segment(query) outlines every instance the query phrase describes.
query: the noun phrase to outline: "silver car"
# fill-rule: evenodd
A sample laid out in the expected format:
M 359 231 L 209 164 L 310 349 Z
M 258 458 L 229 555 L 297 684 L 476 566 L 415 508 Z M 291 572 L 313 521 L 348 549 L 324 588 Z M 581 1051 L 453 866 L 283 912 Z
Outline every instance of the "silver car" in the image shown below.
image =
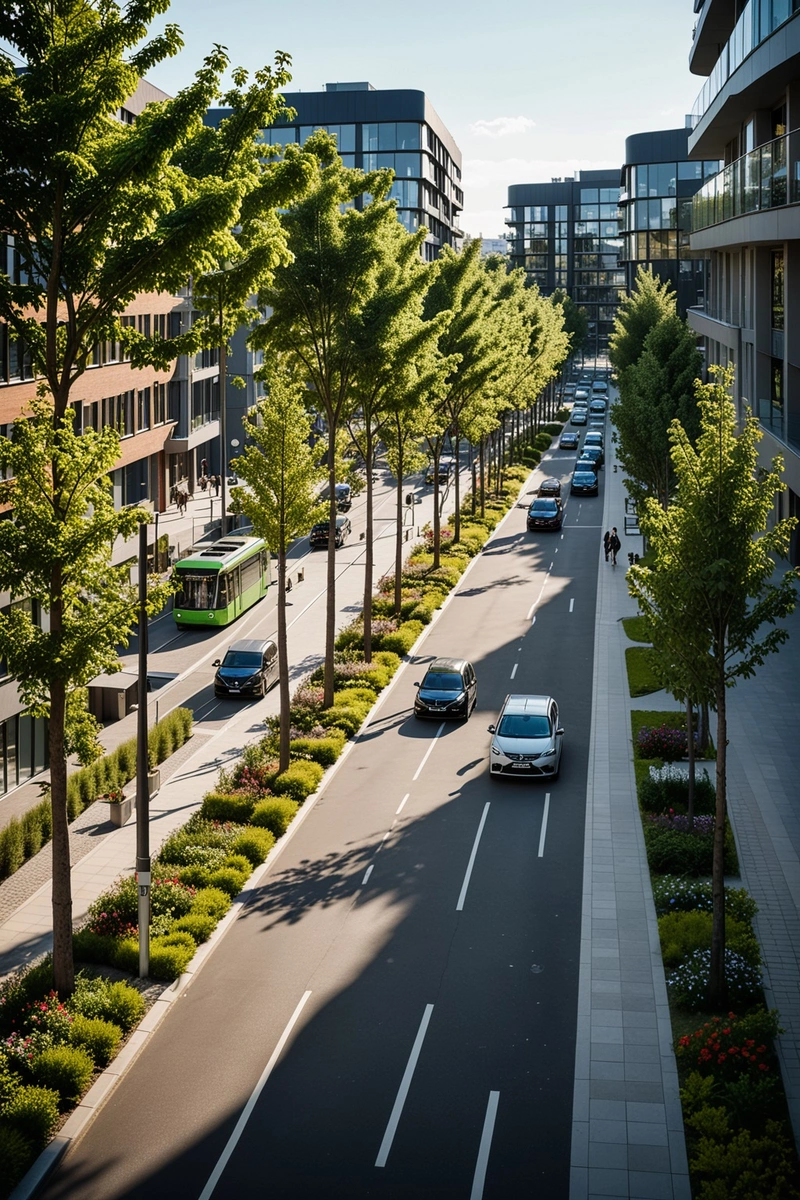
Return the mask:
M 557 702 L 550 696 L 508 695 L 504 703 L 496 725 L 489 726 L 489 731 L 493 734 L 490 752 L 490 776 L 543 777 L 557 779 L 559 774 L 564 730 L 560 727 Z

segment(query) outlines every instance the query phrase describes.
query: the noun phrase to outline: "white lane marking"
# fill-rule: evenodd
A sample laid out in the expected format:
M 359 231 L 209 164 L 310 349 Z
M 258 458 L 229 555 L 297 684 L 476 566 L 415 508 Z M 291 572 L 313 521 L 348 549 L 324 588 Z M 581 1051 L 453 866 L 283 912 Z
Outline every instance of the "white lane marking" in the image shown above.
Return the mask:
M 240 1138 L 264 1087 L 278 1060 L 304 1007 L 312 993 L 309 989 L 303 995 L 295 1009 L 243 1110 L 225 1147 L 207 1183 L 198 1200 L 209 1200 Z
M 399 815 L 409 798 L 410 794 L 411 793 L 407 793 L 404 797 L 399 807 L 396 811 L 396 815 Z
M 379 1151 L 375 1166 L 381 1168 L 386 1165 L 396 1131 L 417 1063 L 433 1010 L 433 1004 L 427 1004 L 415 1039 Z
M 564 538 L 564 534 L 562 532 L 561 536 L 561 540 L 565 539 Z
M 545 796 L 545 800 L 539 844 L 538 853 L 538 857 L 543 857 L 548 819 L 550 798 L 549 791 Z
M 412 778 L 412 781 L 416 781 L 423 769 L 427 760 L 431 753 L 435 745 L 437 740 L 440 736 L 445 728 L 445 724 L 443 721 L 437 731 L 416 772 Z
M 517 670 L 518 666 L 519 665 L 515 663 L 512 670 L 510 677 L 512 681 L 515 677 Z
M 366 885 L 374 868 L 374 864 L 371 864 L 367 869 L 365 873 L 364 877 L 362 881 L 362 886 Z
M 548 569 L 548 573 L 553 569 L 554 563 L 552 560 L 551 563 Z
M 499 1091 L 491 1091 L 489 1097 L 472 1186 L 469 1200 L 482 1200 L 489 1155 L 499 1100 Z
M 569 612 L 572 613 L 574 608 L 574 598 L 571 598 L 570 601 L 569 608 Z
M 462 911 L 464 906 L 467 891 L 471 875 L 474 865 L 480 840 L 490 805 L 490 802 L 486 802 L 483 811 L 474 842 L 461 890 L 456 907 L 456 911 Z
M 529 622 L 534 613 L 536 605 L 535 601 L 529 610 L 527 614 L 526 618 Z

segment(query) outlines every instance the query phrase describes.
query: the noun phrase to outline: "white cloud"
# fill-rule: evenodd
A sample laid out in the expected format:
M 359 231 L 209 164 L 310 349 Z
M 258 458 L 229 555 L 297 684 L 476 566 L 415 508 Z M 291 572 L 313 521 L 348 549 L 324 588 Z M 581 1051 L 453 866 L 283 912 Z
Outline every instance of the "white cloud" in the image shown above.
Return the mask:
M 515 117 L 500 117 L 490 120 L 480 120 L 470 125 L 470 130 L 475 136 L 493 138 L 498 138 L 525 133 L 536 126 L 536 122 L 529 118 L 522 116 Z

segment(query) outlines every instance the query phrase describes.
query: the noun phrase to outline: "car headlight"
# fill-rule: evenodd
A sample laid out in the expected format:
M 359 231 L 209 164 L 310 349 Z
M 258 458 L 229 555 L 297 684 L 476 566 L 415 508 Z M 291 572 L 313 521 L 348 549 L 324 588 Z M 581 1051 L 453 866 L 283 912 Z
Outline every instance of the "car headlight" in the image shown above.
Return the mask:
M 493 745 L 492 745 L 491 749 L 491 753 L 499 756 L 501 753 L 501 751 Z
M 555 748 L 550 748 L 542 753 L 540 757 L 544 758 L 545 757 L 549 757 L 554 756 L 556 752 Z
M 457 705 L 463 701 L 465 697 L 465 692 L 462 692 L 457 696 L 455 700 L 451 701 L 451 705 Z

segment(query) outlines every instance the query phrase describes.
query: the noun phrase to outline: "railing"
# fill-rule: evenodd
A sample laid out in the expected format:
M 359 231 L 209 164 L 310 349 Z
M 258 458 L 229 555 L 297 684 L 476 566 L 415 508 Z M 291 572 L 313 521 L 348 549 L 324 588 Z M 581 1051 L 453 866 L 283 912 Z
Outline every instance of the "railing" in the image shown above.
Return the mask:
M 778 28 L 800 12 L 800 0 L 748 0 L 731 35 L 694 104 L 691 115 L 692 129 L 696 127 L 724 85 L 748 56 Z
M 800 128 L 782 137 L 765 144 L 736 160 L 708 181 L 693 197 L 692 218 L 692 231 L 696 232 L 744 214 L 800 203 Z

